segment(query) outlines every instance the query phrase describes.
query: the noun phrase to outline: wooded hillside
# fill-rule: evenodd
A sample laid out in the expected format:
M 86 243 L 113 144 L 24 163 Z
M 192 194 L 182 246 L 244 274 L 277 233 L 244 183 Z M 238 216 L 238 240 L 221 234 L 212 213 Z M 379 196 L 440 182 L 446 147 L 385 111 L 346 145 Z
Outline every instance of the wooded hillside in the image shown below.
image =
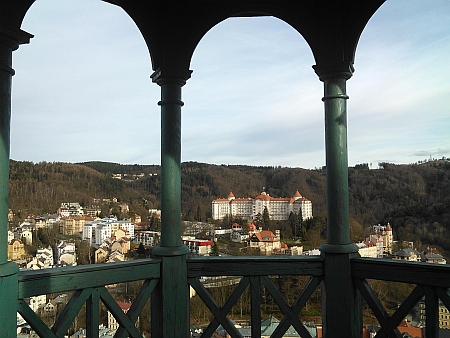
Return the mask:
M 438 245 L 450 251 L 450 164 L 447 159 L 419 164 L 407 165 L 381 164 L 380 169 L 370 170 L 367 165 L 359 165 L 349 170 L 350 213 L 352 229 L 356 233 L 371 225 L 390 222 L 397 239 Z M 91 162 L 77 164 L 61 163 L 37 163 L 10 161 L 10 208 L 26 213 L 38 214 L 56 211 L 61 202 L 79 202 L 84 205 L 91 204 L 93 198 L 116 198 L 129 204 L 131 210 L 145 217 L 145 212 L 150 208 L 159 208 L 160 180 L 160 167 L 153 165 L 123 165 L 111 163 Z M 182 212 L 185 219 L 206 221 L 211 215 L 211 201 L 216 198 L 226 197 L 231 190 L 238 197 L 254 197 L 264 189 L 273 197 L 291 197 L 296 189 L 313 202 L 313 212 L 315 216 L 326 217 L 325 177 L 327 169 L 309 170 L 299 168 L 259 167 L 239 165 L 214 165 L 192 162 L 182 163 Z M 119 173 L 132 175 L 144 173 L 144 178 L 125 180 L 113 179 L 111 175 Z

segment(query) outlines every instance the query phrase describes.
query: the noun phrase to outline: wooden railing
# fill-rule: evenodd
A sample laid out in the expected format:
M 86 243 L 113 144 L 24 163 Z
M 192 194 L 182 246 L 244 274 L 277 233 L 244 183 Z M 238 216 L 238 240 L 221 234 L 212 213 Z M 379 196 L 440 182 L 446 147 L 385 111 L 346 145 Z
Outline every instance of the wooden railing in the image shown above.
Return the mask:
M 311 338 L 311 336 L 299 319 L 299 315 L 308 300 L 322 281 L 323 273 L 323 259 L 319 257 L 213 257 L 197 258 L 188 260 L 188 281 L 214 316 L 214 318 L 204 331 L 201 337 L 210 338 L 220 324 L 232 338 L 242 337 L 227 315 L 246 289 L 250 288 L 251 318 L 251 331 L 252 337 L 261 337 L 261 301 L 260 286 L 264 287 L 277 304 L 284 316 L 277 328 L 272 335 L 273 338 L 281 338 L 291 325 L 303 338 Z M 241 280 L 228 297 L 224 304 L 220 307 L 216 301 L 200 282 L 198 278 L 212 276 L 240 276 Z M 271 280 L 270 276 L 312 276 L 291 307 Z
M 425 298 L 426 322 L 426 338 L 439 338 L 439 298 L 447 308 L 450 309 L 450 266 L 438 264 L 381 259 L 359 258 L 352 260 L 352 275 L 356 286 L 376 317 L 380 324 L 381 330 L 377 333 L 376 337 L 402 337 L 398 327 L 407 315 L 421 299 Z M 376 294 L 366 279 L 371 279 L 404 283 L 417 285 L 393 314 L 389 315 Z
M 100 300 L 116 319 L 120 326 L 115 337 L 143 337 L 135 325 L 137 318 L 151 295 L 160 277 L 160 259 L 143 259 L 125 262 L 31 271 L 20 271 L 19 276 L 19 299 L 18 311 L 40 337 L 52 338 L 63 337 L 84 304 L 86 304 L 86 329 L 88 337 L 98 337 L 99 307 Z M 231 337 L 242 337 L 229 318 L 230 311 L 245 291 L 249 290 L 251 309 L 251 337 L 261 337 L 261 288 L 268 292 L 280 309 L 284 317 L 272 335 L 273 338 L 281 337 L 291 325 L 303 337 L 311 337 L 300 319 L 300 312 L 308 300 L 323 280 L 323 258 L 317 257 L 213 257 L 193 258 L 187 260 L 188 281 L 213 315 L 213 319 L 203 332 L 203 337 L 211 337 L 220 324 Z M 402 337 L 397 327 L 415 305 L 423 298 L 426 306 L 426 337 L 439 337 L 438 314 L 439 299 L 450 310 L 450 266 L 445 265 L 364 258 L 351 259 L 352 276 L 355 285 L 380 323 L 381 328 L 376 337 Z M 34 295 L 74 291 L 73 295 L 51 329 L 29 308 L 24 299 Z M 391 316 L 384 307 L 368 281 L 373 279 L 411 284 L 417 285 L 410 294 Z M 144 282 L 129 311 L 125 315 L 105 287 L 105 285 L 143 280 Z M 212 277 L 231 276 L 240 280 L 223 304 L 219 305 L 200 281 L 200 277 Z M 284 298 L 273 282 L 275 276 L 310 276 L 309 281 L 291 305 Z
M 99 304 L 101 300 L 116 319 L 120 326 L 115 337 L 125 337 L 142 338 L 142 334 L 137 329 L 134 324 L 156 285 L 160 276 L 160 260 L 154 259 L 143 259 L 132 261 L 104 264 L 98 264 L 64 268 L 59 268 L 31 271 L 20 271 L 19 276 L 19 298 L 18 311 L 40 337 L 51 338 L 65 337 L 67 331 L 84 304 L 86 304 L 86 332 L 88 337 L 99 337 Z M 56 321 L 54 325 L 50 328 L 34 313 L 24 300 L 28 297 L 68 291 L 74 291 L 73 295 Z M 105 287 L 112 284 L 130 282 L 144 280 L 143 284 L 127 313 L 124 313 Z

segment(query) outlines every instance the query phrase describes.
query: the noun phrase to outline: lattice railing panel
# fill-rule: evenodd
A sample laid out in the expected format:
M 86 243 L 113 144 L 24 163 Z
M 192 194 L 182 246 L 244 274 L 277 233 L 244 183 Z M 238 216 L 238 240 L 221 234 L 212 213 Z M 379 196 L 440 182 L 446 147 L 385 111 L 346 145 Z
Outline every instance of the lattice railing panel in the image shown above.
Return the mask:
M 439 300 L 441 300 L 446 307 L 450 310 L 450 266 L 446 265 L 417 262 L 398 261 L 381 259 L 358 258 L 352 260 L 352 274 L 355 285 L 362 295 L 379 322 L 381 327 L 375 338 L 386 337 L 403 337 L 398 328 L 399 325 L 420 300 L 425 299 L 426 323 L 426 338 L 439 338 Z M 371 287 L 366 279 L 371 279 L 411 284 L 417 285 L 403 301 L 392 315 L 389 315 L 376 293 Z
M 308 331 L 300 320 L 300 312 L 305 306 L 308 300 L 321 283 L 322 279 L 322 261 L 319 257 L 307 258 L 251 257 L 233 257 L 233 259 L 215 258 L 192 259 L 188 261 L 188 281 L 214 317 L 201 336 L 210 338 L 221 324 L 231 337 L 243 337 L 231 322 L 229 315 L 232 308 L 247 290 L 249 294 L 251 312 L 251 337 L 261 337 L 261 303 L 262 295 L 260 291 L 264 290 L 271 296 L 283 315 L 283 317 L 271 337 L 276 338 L 282 337 L 291 325 L 303 337 L 307 338 L 311 336 Z M 211 294 L 199 280 L 200 276 L 221 276 L 222 271 L 228 276 L 240 276 L 240 280 L 221 307 Z M 272 280 L 271 276 L 309 276 L 313 276 L 306 284 L 301 293 L 297 296 L 292 305 L 287 301 Z
M 138 330 L 135 325 L 140 314 L 158 282 L 159 276 L 159 260 L 135 260 L 137 261 L 105 264 L 100 264 L 70 268 L 61 268 L 20 272 L 19 281 L 19 296 L 18 311 L 31 327 L 40 337 L 53 338 L 64 337 L 82 308 L 86 304 L 86 332 L 88 337 L 99 337 L 99 310 L 101 301 L 115 318 L 119 326 L 115 338 L 125 337 L 142 338 L 142 334 Z M 29 307 L 24 298 L 44 294 L 63 292 L 74 291 L 72 296 L 50 329 L 39 316 Z M 105 285 L 144 280 L 126 315 L 106 288 Z

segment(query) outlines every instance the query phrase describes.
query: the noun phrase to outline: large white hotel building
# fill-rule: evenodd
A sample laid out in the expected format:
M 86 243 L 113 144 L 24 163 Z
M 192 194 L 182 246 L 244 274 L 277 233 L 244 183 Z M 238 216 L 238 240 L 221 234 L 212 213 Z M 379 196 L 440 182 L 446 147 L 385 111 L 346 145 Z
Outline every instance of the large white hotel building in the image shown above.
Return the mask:
M 271 197 L 268 193 L 264 192 L 254 198 L 236 198 L 232 192 L 230 192 L 227 198 L 220 198 L 212 201 L 212 216 L 214 220 L 222 219 L 225 215 L 230 215 L 234 217 L 238 217 L 249 220 L 253 220 L 258 213 L 262 215 L 265 207 L 266 207 L 272 220 L 287 220 L 291 211 L 297 215 L 301 209 L 303 221 L 312 217 L 312 202 L 300 194 L 297 189 L 293 197 L 287 198 L 283 198 Z

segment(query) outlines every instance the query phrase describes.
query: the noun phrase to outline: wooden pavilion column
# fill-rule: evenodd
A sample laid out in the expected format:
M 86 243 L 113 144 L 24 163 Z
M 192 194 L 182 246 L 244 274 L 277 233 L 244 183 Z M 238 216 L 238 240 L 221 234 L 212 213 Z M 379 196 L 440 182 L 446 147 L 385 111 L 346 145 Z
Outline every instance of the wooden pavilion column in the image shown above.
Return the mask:
M 153 337 L 175 338 L 189 336 L 189 285 L 187 281 L 187 269 L 186 260 L 189 249 L 181 243 L 181 108 L 183 104 L 181 97 L 182 87 L 190 76 L 190 71 L 184 74 L 170 75 L 158 70 L 151 77 L 161 88 L 161 101 L 157 104 L 161 105 L 161 178 L 162 182 L 161 205 L 161 245 L 152 251 L 153 257 L 161 259 L 161 277 L 157 287 L 152 296 L 151 327 Z
M 7 251 L 8 209 L 9 171 L 10 139 L 11 95 L 12 76 L 14 75 L 14 71 L 12 67 L 12 52 L 18 48 L 19 44 L 24 43 L 28 43 L 32 35 L 20 30 L 14 30 L 0 26 L 0 315 L 0 319 L 1 337 L 16 337 L 16 319 L 17 305 L 18 283 L 18 266 L 14 263 L 8 261 Z
M 346 91 L 346 82 L 351 76 L 351 71 L 334 71 L 320 72 L 319 67 L 314 67 L 324 85 L 325 124 L 327 201 L 327 244 L 320 246 L 321 254 L 325 259 L 324 268 L 323 297 L 322 302 L 323 328 L 324 338 L 335 337 L 361 337 L 362 327 L 361 298 L 352 281 L 350 260 L 355 257 L 359 257 L 358 250 L 355 244 L 350 244 L 349 219 L 348 172 L 347 137 L 347 115 L 346 102 L 348 98 Z

